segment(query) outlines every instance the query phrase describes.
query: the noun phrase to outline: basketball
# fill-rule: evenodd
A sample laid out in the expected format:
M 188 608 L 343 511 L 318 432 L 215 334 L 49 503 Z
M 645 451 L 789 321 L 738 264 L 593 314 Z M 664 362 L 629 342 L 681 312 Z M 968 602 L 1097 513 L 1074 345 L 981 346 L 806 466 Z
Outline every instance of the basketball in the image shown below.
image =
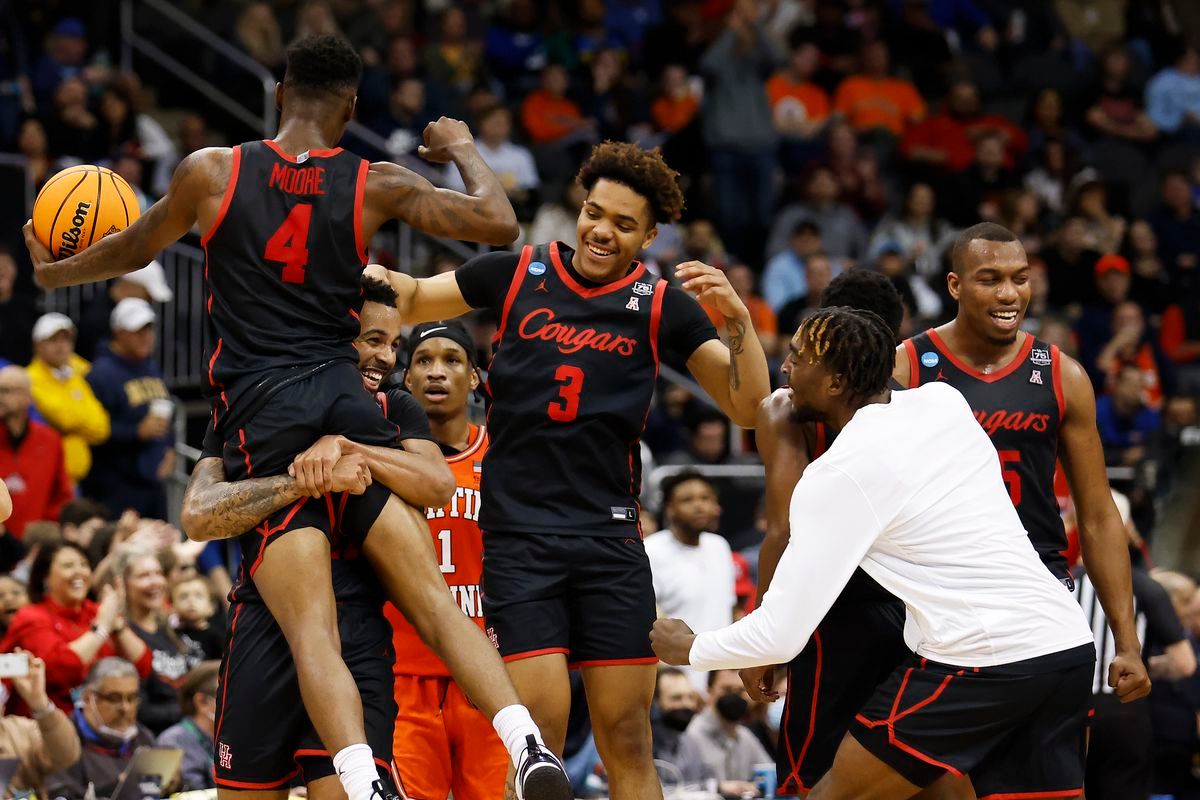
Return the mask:
M 46 183 L 35 200 L 32 217 L 35 237 L 58 259 L 73 255 L 87 248 L 92 242 L 124 229 L 141 215 L 136 195 L 124 178 L 107 168 L 90 165 L 79 165 L 59 172 Z

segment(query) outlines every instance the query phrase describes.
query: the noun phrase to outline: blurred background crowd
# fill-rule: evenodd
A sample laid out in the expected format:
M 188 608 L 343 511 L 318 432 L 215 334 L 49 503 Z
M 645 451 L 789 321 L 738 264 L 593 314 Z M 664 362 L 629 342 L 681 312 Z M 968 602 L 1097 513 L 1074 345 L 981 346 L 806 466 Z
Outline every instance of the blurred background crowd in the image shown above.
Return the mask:
M 171 493 L 203 428 L 205 409 L 196 382 L 170 365 L 199 351 L 196 303 L 174 260 L 160 262 L 71 301 L 37 290 L 19 238 L 30 195 L 60 168 L 79 163 L 108 164 L 134 187 L 144 208 L 162 195 L 180 158 L 196 149 L 264 136 L 229 104 L 262 114 L 264 74 L 281 78 L 286 45 L 307 33 L 341 33 L 360 50 L 366 69 L 347 147 L 367 157 L 397 161 L 452 189 L 462 185 L 456 170 L 422 163 L 414 154 L 425 124 L 443 114 L 469 120 L 484 158 L 500 177 L 523 224 L 522 242 L 573 241 L 582 194 L 571 177 L 594 142 L 618 138 L 661 148 L 684 185 L 688 206 L 680 223 L 664 226 L 644 260 L 667 278 L 679 261 L 696 259 L 725 268 L 775 365 L 797 325 L 833 277 L 851 268 L 877 270 L 892 279 L 906 303 L 905 336 L 954 316 L 945 285 L 950 245 L 959 229 L 986 219 L 1018 232 L 1032 264 L 1032 298 L 1023 327 L 1078 359 L 1092 378 L 1109 477 L 1124 499 L 1135 560 L 1166 585 L 1189 641 L 1200 637 L 1200 414 L 1200 6 L 1185 0 L 176 0 L 171 24 L 148 2 L 0 1 L 0 461 L 17 506 L 0 544 L 0 602 L 10 629 L 0 649 L 23 647 L 45 661 L 48 696 L 78 727 L 124 751 L 133 711 L 146 738 L 183 725 L 211 734 L 211 659 L 219 657 L 232 547 L 183 542 Z M 703 601 L 715 627 L 728 621 L 753 595 L 757 546 L 763 537 L 762 480 L 751 436 L 734 429 L 686 379 L 667 373 L 644 437 L 646 529 L 657 533 L 656 590 L 666 612 Z M 685 782 L 718 779 L 725 794 L 740 795 L 777 734 L 781 706 L 748 707 L 735 678 L 663 671 L 658 691 L 663 759 L 676 762 Z M 1180 797 L 1200 796 L 1200 686 L 1185 678 L 1154 694 L 1157 788 Z M 454 269 L 470 251 L 397 233 L 374 241 L 371 259 L 418 275 Z M 131 34 L 147 39 L 184 71 L 128 56 Z M 720 574 L 722 610 L 689 573 L 689 562 Z M 477 315 L 470 323 L 485 358 L 496 321 Z M 197 46 L 197 25 L 241 55 Z M 680 552 L 659 536 L 687 540 L 704 531 L 703 546 Z M 218 102 L 185 72 L 206 80 L 230 102 Z M 1070 530 L 1073 512 L 1064 488 L 1059 499 Z

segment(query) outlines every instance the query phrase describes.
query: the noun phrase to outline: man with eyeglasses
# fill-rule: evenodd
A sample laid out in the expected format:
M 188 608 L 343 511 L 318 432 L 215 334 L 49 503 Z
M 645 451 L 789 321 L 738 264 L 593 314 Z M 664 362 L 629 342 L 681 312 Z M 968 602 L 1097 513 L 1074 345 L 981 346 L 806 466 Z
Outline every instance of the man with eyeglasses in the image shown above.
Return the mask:
M 140 697 L 138 673 L 132 663 L 117 657 L 107 657 L 98 661 L 92 668 L 83 686 L 82 697 L 75 707 L 72 717 L 83 747 L 82 758 L 74 765 L 47 778 L 46 797 L 82 800 L 91 784 L 97 798 L 109 798 L 116 788 L 135 751 L 141 747 L 154 745 L 154 736 L 148 729 L 137 723 L 137 713 Z

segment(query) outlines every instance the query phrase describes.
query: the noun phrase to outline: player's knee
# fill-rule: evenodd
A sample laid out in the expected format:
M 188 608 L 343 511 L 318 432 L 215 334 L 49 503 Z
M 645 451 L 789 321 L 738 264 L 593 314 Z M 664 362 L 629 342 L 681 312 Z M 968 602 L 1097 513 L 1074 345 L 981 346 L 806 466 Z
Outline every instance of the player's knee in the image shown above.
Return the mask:
M 643 708 L 602 720 L 601 725 L 595 725 L 595 735 L 602 760 L 607 764 L 615 761 L 622 764 L 639 763 L 652 760 L 652 747 L 651 732 L 648 716 Z

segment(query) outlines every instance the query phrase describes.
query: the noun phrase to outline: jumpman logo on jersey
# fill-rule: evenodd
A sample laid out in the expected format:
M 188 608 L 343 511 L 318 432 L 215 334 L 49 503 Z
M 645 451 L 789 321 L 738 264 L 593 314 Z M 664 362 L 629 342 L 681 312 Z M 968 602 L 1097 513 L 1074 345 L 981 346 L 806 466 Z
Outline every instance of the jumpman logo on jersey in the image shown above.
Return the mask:
M 536 292 L 541 292 L 548 293 L 548 289 L 546 286 L 546 280 L 547 279 L 543 278 L 535 289 Z
M 947 381 L 941 369 L 939 369 L 937 374 L 934 381 Z

